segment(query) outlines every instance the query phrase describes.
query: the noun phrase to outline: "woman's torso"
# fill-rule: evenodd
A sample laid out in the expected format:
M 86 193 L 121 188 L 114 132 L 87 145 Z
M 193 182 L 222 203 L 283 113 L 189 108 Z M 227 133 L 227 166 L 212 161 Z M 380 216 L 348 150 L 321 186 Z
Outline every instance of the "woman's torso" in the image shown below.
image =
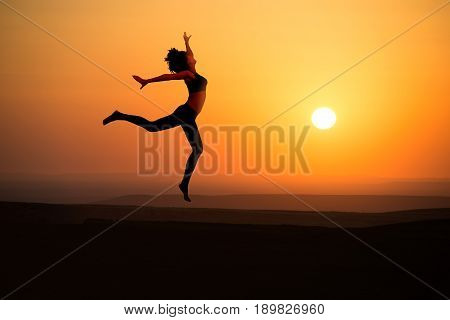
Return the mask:
M 198 115 L 202 109 L 206 99 L 206 93 L 207 79 L 197 73 L 194 72 L 195 78 L 191 80 L 185 80 L 189 92 L 189 96 L 188 98 L 187 103 Z

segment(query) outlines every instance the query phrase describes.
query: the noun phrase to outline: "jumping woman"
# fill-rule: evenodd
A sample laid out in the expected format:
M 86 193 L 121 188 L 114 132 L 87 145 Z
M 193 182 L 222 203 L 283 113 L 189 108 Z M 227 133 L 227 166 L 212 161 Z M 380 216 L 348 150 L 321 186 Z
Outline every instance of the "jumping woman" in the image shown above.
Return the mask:
M 203 146 L 196 122 L 196 118 L 201 111 L 206 99 L 206 92 L 207 80 L 196 72 L 194 55 L 189 44 L 190 37 L 185 32 L 183 36 L 186 48 L 186 51 L 180 51 L 174 48 L 169 50 L 165 60 L 171 73 L 148 79 L 143 79 L 138 76 L 132 76 L 136 81 L 140 83 L 142 89 L 148 84 L 154 82 L 177 80 L 182 80 L 186 83 L 189 94 L 187 102 L 176 109 L 172 114 L 154 121 L 150 121 L 140 116 L 125 114 L 116 110 L 109 116 L 103 120 L 103 125 L 107 125 L 111 122 L 120 120 L 129 122 L 145 129 L 150 132 L 155 132 L 181 126 L 183 129 L 192 149 L 192 151 L 187 161 L 184 176 L 179 186 L 183 194 L 186 201 L 191 201 L 189 197 L 188 188 L 191 177 L 200 156 L 203 151 Z

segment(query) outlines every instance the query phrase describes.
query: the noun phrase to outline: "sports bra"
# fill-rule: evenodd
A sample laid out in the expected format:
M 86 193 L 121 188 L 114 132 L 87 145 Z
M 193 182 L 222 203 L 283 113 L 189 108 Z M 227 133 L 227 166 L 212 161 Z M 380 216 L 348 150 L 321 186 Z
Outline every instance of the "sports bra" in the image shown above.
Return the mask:
M 206 78 L 197 73 L 195 73 L 195 78 L 189 81 L 186 81 L 186 83 L 188 90 L 189 93 L 204 91 L 206 90 L 206 86 L 208 82 Z

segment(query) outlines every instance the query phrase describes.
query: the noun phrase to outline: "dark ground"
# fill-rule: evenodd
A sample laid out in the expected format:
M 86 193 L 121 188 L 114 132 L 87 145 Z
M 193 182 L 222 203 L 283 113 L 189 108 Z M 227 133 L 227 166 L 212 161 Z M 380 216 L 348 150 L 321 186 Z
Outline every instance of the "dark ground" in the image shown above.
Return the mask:
M 188 222 L 124 221 L 90 243 L 9 297 L 9 299 L 439 299 L 444 298 L 337 227 L 251 225 Z M 15 222 L 10 219 L 2 219 L 0 226 L 1 259 L 0 276 L 0 293 L 2 297 L 113 223 L 113 220 L 87 219 L 84 223 L 52 222 L 36 219 L 37 213 L 28 215 Z M 445 295 L 450 296 L 450 219 L 420 221 L 347 229 Z M 42 210 L 31 206 L 25 205 L 30 212 Z

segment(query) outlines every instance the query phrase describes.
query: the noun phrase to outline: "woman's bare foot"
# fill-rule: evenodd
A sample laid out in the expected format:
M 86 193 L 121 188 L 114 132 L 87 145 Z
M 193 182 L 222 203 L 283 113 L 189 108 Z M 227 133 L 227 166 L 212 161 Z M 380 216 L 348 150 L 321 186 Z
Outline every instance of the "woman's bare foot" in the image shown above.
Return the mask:
M 103 121 L 103 125 L 106 125 L 113 121 L 117 120 L 119 115 L 122 114 L 119 111 L 115 110 L 110 116 L 106 117 Z
M 184 200 L 188 202 L 191 202 L 191 200 L 188 194 L 188 185 L 182 183 L 179 185 L 179 189 L 182 191 L 184 198 Z

